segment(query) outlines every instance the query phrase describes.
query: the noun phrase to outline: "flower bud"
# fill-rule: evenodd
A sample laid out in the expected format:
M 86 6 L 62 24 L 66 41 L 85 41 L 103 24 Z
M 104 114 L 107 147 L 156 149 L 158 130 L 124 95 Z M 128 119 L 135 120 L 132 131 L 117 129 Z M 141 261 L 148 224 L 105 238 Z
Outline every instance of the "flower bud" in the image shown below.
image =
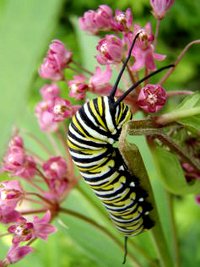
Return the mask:
M 73 80 L 70 80 L 68 83 L 68 85 L 70 89 L 70 94 L 69 92 L 70 97 L 73 97 L 78 100 L 81 100 L 85 98 L 87 89 L 88 89 L 88 85 L 86 83 L 86 77 L 83 75 L 75 75 Z
M 155 17 L 156 18 L 161 20 L 162 19 L 163 19 L 168 9 L 173 5 L 174 1 L 175 0 L 150 0 L 150 3 L 153 9 L 153 14 Z
M 60 92 L 59 87 L 55 84 L 46 84 L 48 85 L 44 85 L 40 90 L 40 92 L 44 100 L 55 99 L 53 98 L 58 97 Z
M 97 49 L 99 53 L 100 54 L 96 56 L 98 62 L 103 65 L 107 64 L 111 64 L 120 63 L 123 57 L 123 45 L 121 39 L 117 37 L 114 35 L 106 35 L 105 38 L 101 39 L 98 44 L 97 47 Z
M 119 10 L 116 10 L 113 25 L 113 29 L 119 31 L 126 32 L 131 30 L 133 19 L 132 13 L 130 8 L 129 8 L 125 11 L 127 12 L 123 12 Z
M 148 84 L 146 86 L 141 89 L 139 94 L 138 97 L 137 103 L 140 108 L 149 113 L 153 113 L 158 111 L 163 107 L 166 102 L 167 97 L 166 92 L 160 85 Z

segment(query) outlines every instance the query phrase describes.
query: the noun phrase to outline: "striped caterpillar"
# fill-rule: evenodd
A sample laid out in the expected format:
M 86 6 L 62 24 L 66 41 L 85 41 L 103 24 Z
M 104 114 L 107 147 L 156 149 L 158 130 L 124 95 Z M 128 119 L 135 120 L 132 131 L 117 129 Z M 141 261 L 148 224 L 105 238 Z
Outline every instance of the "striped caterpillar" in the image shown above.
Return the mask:
M 122 75 L 129 60 L 136 40 L 140 34 L 140 31 L 135 37 L 132 44 L 127 58 L 123 65 L 109 96 L 98 97 L 86 103 L 80 108 L 72 119 L 68 133 L 68 144 L 71 156 L 74 162 L 78 168 L 82 176 L 89 185 L 108 211 L 109 215 L 115 226 L 125 237 L 125 249 L 128 236 L 135 236 L 153 227 L 154 223 L 150 217 L 150 213 L 153 207 L 146 199 L 148 197 L 148 193 L 140 184 L 139 178 L 130 174 L 126 164 L 123 159 L 118 148 L 112 146 L 119 138 L 121 130 L 124 124 L 132 119 L 132 115 L 129 107 L 121 101 L 142 82 L 159 72 L 165 69 L 174 66 L 172 65 L 166 66 L 153 72 L 133 85 L 120 97 L 116 100 L 115 94 Z

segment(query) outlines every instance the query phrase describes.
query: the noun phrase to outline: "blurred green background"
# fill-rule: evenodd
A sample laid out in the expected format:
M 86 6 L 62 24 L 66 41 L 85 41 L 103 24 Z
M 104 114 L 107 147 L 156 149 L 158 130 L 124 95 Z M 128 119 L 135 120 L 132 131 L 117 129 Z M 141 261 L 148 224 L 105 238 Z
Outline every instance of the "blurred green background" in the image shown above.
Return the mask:
M 38 77 L 37 71 L 47 50 L 49 42 L 53 39 L 61 39 L 74 54 L 76 60 L 93 70 L 95 61 L 93 57 L 96 44 L 96 39 L 78 30 L 77 23 L 77 17 L 82 15 L 87 9 L 95 9 L 101 4 L 108 4 L 114 9 L 118 8 L 124 10 L 128 7 L 132 8 L 135 22 L 145 25 L 150 20 L 155 28 L 155 21 L 150 13 L 151 9 L 148 0 L 127 0 L 121 1 L 111 0 L 107 1 L 87 0 L 79 0 L 75 1 L 65 0 L 0 0 L 0 90 L 1 94 L 0 113 L 1 130 L 0 141 L 0 154 L 3 155 L 14 125 L 35 133 L 42 141 L 46 142 L 45 135 L 40 131 L 34 116 L 34 106 L 40 98 L 38 91 L 43 83 Z M 20 262 L 16 266 L 59 267 L 78 266 L 104 267 L 121 266 L 122 253 L 114 243 L 87 225 L 68 217 L 55 222 L 59 229 L 58 233 L 50 237 L 47 243 L 40 241 L 35 244 L 36 252 Z M 173 62 L 182 49 L 188 42 L 199 38 L 200 18 L 200 5 L 199 0 L 176 0 L 174 5 L 161 24 L 159 39 L 158 52 L 168 55 L 168 62 Z M 194 203 L 193 196 L 176 200 L 176 213 L 179 229 L 180 245 L 182 250 L 183 262 L 184 267 L 195 267 L 200 266 L 200 228 L 198 223 L 200 218 L 200 208 Z M 166 84 L 167 89 L 172 90 L 184 89 L 199 90 L 200 81 L 199 76 L 200 65 L 199 46 L 194 46 L 187 53 L 175 72 Z M 156 179 L 156 172 L 153 166 L 152 160 L 143 139 L 137 139 L 142 151 L 151 177 L 155 178 L 155 188 L 161 213 L 165 214 L 165 197 L 162 190 Z M 102 220 L 102 218 L 85 199 L 81 198 L 76 190 L 67 198 L 66 206 L 84 213 L 98 220 Z M 151 237 L 147 234 L 136 239 L 139 244 L 144 243 L 147 251 Z M 0 257 L 2 258 L 7 249 L 6 241 L 0 240 Z M 39 151 L 35 144 L 28 139 L 26 145 Z M 161 218 L 165 224 L 167 233 L 167 218 Z M 90 196 L 90 192 L 81 184 L 83 188 Z M 150 252 L 154 256 L 154 251 Z M 131 266 L 128 261 L 127 266 Z

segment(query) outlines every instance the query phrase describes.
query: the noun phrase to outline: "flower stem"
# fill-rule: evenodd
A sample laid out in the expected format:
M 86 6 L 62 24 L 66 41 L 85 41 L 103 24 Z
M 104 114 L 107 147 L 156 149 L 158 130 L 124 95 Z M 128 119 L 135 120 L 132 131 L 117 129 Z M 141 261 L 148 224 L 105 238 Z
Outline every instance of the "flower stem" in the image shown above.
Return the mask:
M 38 210 L 34 210 L 22 211 L 21 214 L 24 215 L 38 214 L 43 213 L 47 211 L 47 209 L 36 209 Z
M 165 75 L 163 76 L 159 82 L 160 85 L 162 85 L 168 78 L 175 69 L 178 64 L 181 60 L 185 54 L 190 48 L 192 46 L 195 44 L 200 44 L 200 38 L 199 40 L 195 40 L 186 45 L 177 58 L 174 64 L 175 65 L 174 67 L 169 69 Z
M 72 216 L 85 222 L 91 225 L 95 228 L 96 228 L 106 235 L 112 240 L 124 251 L 124 245 L 110 232 L 105 228 L 91 219 L 82 214 L 76 212 L 62 207 L 60 207 L 59 211 L 68 215 Z M 141 265 L 135 257 L 131 254 L 130 253 L 130 257 L 133 263 L 134 263 L 134 267 L 142 267 Z
M 80 69 L 86 73 L 90 75 L 93 75 L 93 73 L 87 69 L 85 68 L 79 63 L 73 60 L 72 63 L 74 63 L 74 65 L 75 65 Z
M 174 256 L 175 267 L 180 267 L 180 254 L 178 241 L 177 230 L 175 220 L 173 202 L 173 195 L 169 193 L 167 193 L 167 198 L 169 210 L 169 216 L 171 227 L 172 238 L 173 238 L 172 242 L 173 242 L 172 244 Z
M 155 38 L 154 41 L 154 50 L 156 48 L 158 37 L 160 25 L 161 20 L 159 19 L 157 19 L 156 24 Z
M 156 123 L 161 124 L 159 125 L 164 125 L 168 124 L 172 122 L 176 122 L 178 120 L 193 116 L 200 114 L 200 107 L 196 107 L 185 110 L 179 110 L 164 114 L 160 116 L 156 119 Z

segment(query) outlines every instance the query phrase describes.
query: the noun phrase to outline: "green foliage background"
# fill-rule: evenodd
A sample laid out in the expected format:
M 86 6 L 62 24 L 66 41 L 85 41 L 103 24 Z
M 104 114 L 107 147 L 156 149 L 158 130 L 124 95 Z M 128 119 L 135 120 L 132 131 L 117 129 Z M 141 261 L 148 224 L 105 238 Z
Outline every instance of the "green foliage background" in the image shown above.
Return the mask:
M 30 132 L 34 132 L 43 142 L 47 142 L 45 136 L 40 131 L 34 116 L 34 106 L 39 99 L 38 89 L 42 86 L 42 82 L 37 75 L 37 70 L 51 40 L 58 38 L 65 42 L 71 50 L 76 51 L 75 56 L 76 60 L 93 69 L 94 63 L 93 55 L 96 44 L 94 38 L 86 35 L 79 31 L 77 27 L 77 16 L 81 16 L 87 9 L 95 9 L 101 4 L 108 4 L 114 9 L 124 9 L 128 7 L 132 7 L 135 21 L 143 25 L 150 20 L 155 28 L 155 22 L 150 14 L 149 0 L 128 0 L 120 1 L 108 0 L 103 2 L 95 0 L 79 0 L 75 1 L 65 0 L 0 0 L 0 88 L 1 93 L 0 114 L 1 127 L 0 144 L 0 153 L 2 157 L 13 126 L 16 125 L 20 128 L 25 128 Z M 76 266 L 106 267 L 121 266 L 122 253 L 117 246 L 106 237 L 91 227 L 81 222 L 65 216 L 55 223 L 59 229 L 58 233 L 50 237 L 47 243 L 41 241 L 34 244 L 36 252 L 20 262 L 15 266 L 35 266 L 39 267 L 48 266 L 69 267 Z M 161 25 L 158 52 L 168 54 L 168 62 L 173 62 L 180 51 L 188 42 L 199 38 L 200 16 L 200 7 L 199 0 L 176 0 L 174 5 Z M 200 208 L 194 203 L 193 196 L 176 199 L 176 213 L 184 267 L 197 267 L 200 263 L 200 249 L 199 245 L 200 233 L 199 223 L 200 215 Z M 200 47 L 195 46 L 187 53 L 175 72 L 166 84 L 168 90 L 186 89 L 199 90 L 200 81 L 199 76 L 200 63 L 199 56 Z M 166 217 L 166 199 L 161 186 L 156 178 L 158 174 L 154 167 L 151 156 L 142 138 L 135 139 L 140 146 L 148 171 L 152 177 L 162 219 L 170 247 L 170 242 L 168 232 L 168 221 Z M 66 202 L 66 206 L 71 208 L 98 220 L 107 227 L 106 222 L 102 222 L 103 218 L 92 206 L 87 200 L 82 198 L 75 189 Z M 137 244 L 144 244 L 144 249 L 154 256 L 155 251 L 149 250 L 150 238 L 149 233 L 136 238 Z M 0 240 L 0 258 L 5 255 L 7 248 L 7 241 Z M 27 140 L 25 145 L 40 153 L 39 148 L 31 140 Z M 91 195 L 90 191 L 81 183 L 86 194 Z M 99 202 L 92 195 L 93 201 Z M 137 251 L 132 250 L 137 256 Z M 128 260 L 127 266 L 131 266 Z

